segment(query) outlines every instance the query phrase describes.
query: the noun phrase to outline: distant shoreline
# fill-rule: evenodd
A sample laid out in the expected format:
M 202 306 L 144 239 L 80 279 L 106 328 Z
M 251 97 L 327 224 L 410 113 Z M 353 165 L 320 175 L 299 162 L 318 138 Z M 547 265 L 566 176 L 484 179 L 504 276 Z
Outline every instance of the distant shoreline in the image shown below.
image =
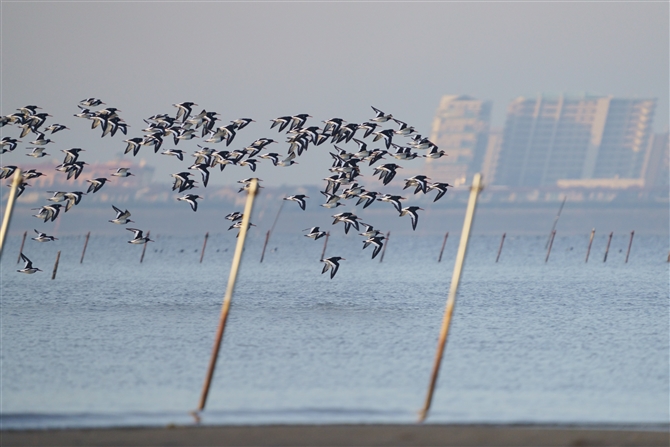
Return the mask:
M 0 430 L 0 441 L 3 446 L 145 446 L 169 445 L 174 446 L 400 446 L 593 446 L 599 445 L 634 446 L 666 446 L 670 444 L 670 433 L 667 425 L 594 426 L 561 425 L 434 424 L 418 425 L 412 424 L 339 424 L 335 425 L 181 426 L 130 428 L 119 428 L 40 430 Z

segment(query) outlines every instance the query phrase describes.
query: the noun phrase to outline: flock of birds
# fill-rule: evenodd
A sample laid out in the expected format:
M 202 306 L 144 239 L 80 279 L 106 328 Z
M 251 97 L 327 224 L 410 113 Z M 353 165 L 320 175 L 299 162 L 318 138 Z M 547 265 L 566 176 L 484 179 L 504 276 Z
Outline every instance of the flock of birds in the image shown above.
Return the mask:
M 286 156 L 269 150 L 270 145 L 280 142 L 270 138 L 261 138 L 240 149 L 219 150 L 198 144 L 198 149 L 192 155 L 195 159 L 187 169 L 173 174 L 172 190 L 182 194 L 177 200 L 188 203 L 195 213 L 202 197 L 190 191 L 198 187 L 197 172 L 203 187 L 207 187 L 211 171 L 218 167 L 221 172 L 229 165 L 247 167 L 254 173 L 260 160 L 268 160 L 276 167 L 290 167 L 311 146 L 319 146 L 329 141 L 335 150 L 330 152 L 333 162 L 322 194 L 326 197 L 322 207 L 329 209 L 345 206 L 344 201 L 353 200 L 364 209 L 377 202 L 389 202 L 401 216 L 410 216 L 413 231 L 417 228 L 420 206 L 403 206 L 404 197 L 365 189 L 359 182 L 362 166 L 374 167 L 373 176 L 377 176 L 384 186 L 391 182 L 402 167 L 394 162 L 385 162 L 387 156 L 399 161 L 412 160 L 418 157 L 436 159 L 447 155 L 431 141 L 417 133 L 414 127 L 372 106 L 376 116 L 361 124 L 347 122 L 340 117 L 323 121 L 323 127 L 307 125 L 308 114 L 284 116 L 271 120 L 270 128 L 285 133 L 289 146 Z M 231 145 L 246 126 L 255 121 L 249 118 L 239 118 L 219 127 L 220 113 L 204 110 L 194 115 L 195 102 L 176 103 L 177 114 L 156 114 L 144 120 L 147 125 L 143 135 L 123 140 L 126 145 L 124 153 L 137 156 L 142 147 L 147 146 L 157 154 L 171 137 L 175 146 L 185 140 L 200 138 L 203 143 Z M 26 105 L 10 115 L 0 117 L 0 126 L 13 125 L 21 129 L 18 138 L 6 136 L 0 141 L 2 154 L 14 151 L 27 135 L 32 134 L 28 156 L 39 158 L 50 155 L 45 151 L 54 141 L 47 137 L 69 128 L 61 124 L 52 124 L 43 128 L 49 115 L 34 105 Z M 119 115 L 120 109 L 109 107 L 98 98 L 86 98 L 78 104 L 80 111 L 73 116 L 91 121 L 91 129 L 99 128 L 103 137 L 113 137 L 119 132 L 127 136 L 129 126 Z M 111 178 L 102 177 L 85 180 L 90 184 L 87 191 L 46 191 L 54 195 L 46 199 L 50 203 L 38 208 L 34 216 L 46 222 L 55 220 L 61 211 L 67 212 L 80 203 L 84 195 L 97 193 Z M 332 215 L 334 224 L 343 223 L 345 235 L 353 227 L 358 232 L 363 225 L 363 249 L 373 245 L 372 260 L 378 255 L 384 245 L 385 235 L 352 212 L 343 212 Z M 78 159 L 83 148 L 60 149 L 65 155 L 62 163 L 54 169 L 69 178 L 77 179 L 84 171 L 87 163 Z M 424 174 L 405 179 L 405 189 L 414 188 L 414 194 L 436 191 L 435 202 L 445 195 L 450 184 L 430 181 Z M 29 185 L 28 180 L 46 175 L 33 169 L 23 170 L 18 190 L 20 196 Z M 337 272 L 343 257 L 333 256 L 321 260 L 324 264 L 322 273 L 329 271 L 332 279 Z M 119 225 L 129 225 L 131 213 L 112 205 L 116 216 L 108 222 Z M 134 234 L 130 244 L 145 244 L 153 241 L 139 228 L 125 228 Z M 308 196 L 299 193 L 282 199 L 296 203 L 302 210 L 306 209 Z M 241 227 L 243 215 L 236 211 L 225 216 L 231 223 L 229 230 Z M 30 274 L 41 271 L 21 252 L 25 267 L 17 272 Z M 187 151 L 171 148 L 163 150 L 160 154 L 175 157 L 182 163 Z M 0 166 L 0 179 L 10 178 L 17 169 L 15 165 Z M 327 234 L 318 227 L 311 227 L 304 236 L 316 240 Z M 58 239 L 35 229 L 37 242 L 50 242 Z M 128 168 L 118 168 L 110 177 L 126 178 L 133 175 Z M 352 153 L 337 146 L 352 141 L 358 146 Z M 254 178 L 241 179 L 239 192 L 245 192 Z M 381 140 L 381 149 L 368 147 Z M 395 123 L 395 128 L 383 128 L 384 123 Z M 399 138 L 404 138 L 405 144 L 398 144 Z

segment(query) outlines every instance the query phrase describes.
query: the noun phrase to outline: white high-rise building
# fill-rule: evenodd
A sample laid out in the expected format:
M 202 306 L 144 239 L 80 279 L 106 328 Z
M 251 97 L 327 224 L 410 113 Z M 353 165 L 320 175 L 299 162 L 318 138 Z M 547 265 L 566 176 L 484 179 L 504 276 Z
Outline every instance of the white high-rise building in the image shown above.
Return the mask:
M 544 186 L 557 184 L 557 180 L 574 179 L 640 178 L 651 133 L 656 99 L 616 98 L 612 96 L 595 96 L 541 95 L 536 98 L 517 97 L 509 106 L 502 142 L 496 178 L 496 184 L 512 186 Z
M 446 95 L 441 98 L 440 104 L 434 118 L 430 140 L 438 146 L 440 150 L 444 150 L 449 155 L 436 160 L 427 160 L 427 172 L 434 177 L 457 186 L 465 183 L 471 179 L 472 175 L 480 170 L 486 151 L 492 103 L 464 95 Z

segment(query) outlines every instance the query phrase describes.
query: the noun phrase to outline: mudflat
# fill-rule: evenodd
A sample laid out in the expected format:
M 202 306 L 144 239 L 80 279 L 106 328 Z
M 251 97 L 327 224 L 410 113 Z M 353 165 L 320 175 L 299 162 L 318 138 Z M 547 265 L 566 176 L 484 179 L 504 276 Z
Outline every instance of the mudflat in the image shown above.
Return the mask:
M 667 426 L 641 427 L 595 427 L 552 425 L 447 425 L 354 424 L 345 425 L 176 426 L 160 427 L 41 430 L 6 430 L 0 432 L 0 443 L 3 447 L 18 446 L 271 446 L 542 446 L 642 446 L 646 447 L 670 445 L 670 432 Z

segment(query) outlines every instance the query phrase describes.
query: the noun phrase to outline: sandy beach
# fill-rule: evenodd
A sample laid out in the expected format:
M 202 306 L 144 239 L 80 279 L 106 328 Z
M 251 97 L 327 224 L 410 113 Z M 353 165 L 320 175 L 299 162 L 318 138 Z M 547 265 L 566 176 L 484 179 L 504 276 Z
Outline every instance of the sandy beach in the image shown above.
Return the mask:
M 584 446 L 669 446 L 670 434 L 667 427 L 660 426 L 646 427 L 595 427 L 535 425 L 372 425 L 280 425 L 246 426 L 174 426 L 150 428 L 118 428 L 4 431 L 0 432 L 0 443 L 3 447 L 16 446 L 250 446 Z

